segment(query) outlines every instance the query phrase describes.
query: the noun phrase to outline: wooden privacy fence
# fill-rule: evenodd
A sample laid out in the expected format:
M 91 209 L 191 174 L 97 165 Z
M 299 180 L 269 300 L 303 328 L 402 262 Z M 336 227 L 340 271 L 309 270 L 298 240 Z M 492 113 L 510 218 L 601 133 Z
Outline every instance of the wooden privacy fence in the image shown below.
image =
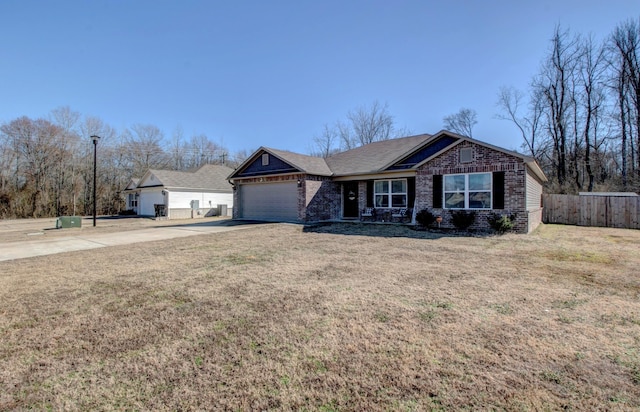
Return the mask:
M 590 226 L 624 228 L 640 229 L 640 196 L 596 196 L 592 195 L 582 196 L 577 195 L 543 194 L 543 222 L 585 226 Z

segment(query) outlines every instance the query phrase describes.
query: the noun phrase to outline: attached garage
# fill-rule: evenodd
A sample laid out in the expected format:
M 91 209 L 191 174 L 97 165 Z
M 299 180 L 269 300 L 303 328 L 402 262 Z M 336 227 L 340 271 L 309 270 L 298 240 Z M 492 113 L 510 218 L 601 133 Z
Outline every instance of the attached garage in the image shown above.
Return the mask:
M 319 189 L 332 173 L 324 158 L 302 155 L 273 149 L 261 148 L 240 165 L 228 178 L 234 189 L 234 204 L 233 219 L 256 220 L 278 222 L 303 222 L 309 220 L 308 207 L 310 201 L 323 202 L 315 198 Z
M 267 183 L 247 184 L 239 185 L 239 190 L 241 210 L 239 210 L 239 217 L 243 219 L 274 221 L 298 221 L 298 188 L 296 182 Z

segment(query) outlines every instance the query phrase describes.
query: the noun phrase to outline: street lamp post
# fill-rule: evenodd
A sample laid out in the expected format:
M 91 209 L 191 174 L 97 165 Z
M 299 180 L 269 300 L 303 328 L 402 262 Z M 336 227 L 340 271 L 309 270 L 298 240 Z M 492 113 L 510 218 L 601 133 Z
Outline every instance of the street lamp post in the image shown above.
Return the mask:
M 93 181 L 93 227 L 97 226 L 96 225 L 96 173 L 97 167 L 96 169 L 97 161 L 96 163 L 97 157 L 97 143 L 100 137 L 96 135 L 90 135 L 93 142 L 94 148 Z

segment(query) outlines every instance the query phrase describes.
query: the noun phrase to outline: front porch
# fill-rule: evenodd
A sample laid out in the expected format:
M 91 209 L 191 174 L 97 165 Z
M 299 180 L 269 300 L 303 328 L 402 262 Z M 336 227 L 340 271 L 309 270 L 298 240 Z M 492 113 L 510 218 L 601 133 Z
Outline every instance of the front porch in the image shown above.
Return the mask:
M 410 208 L 382 208 L 366 207 L 360 211 L 360 221 L 365 222 L 395 223 L 411 223 L 412 221 L 413 210 Z

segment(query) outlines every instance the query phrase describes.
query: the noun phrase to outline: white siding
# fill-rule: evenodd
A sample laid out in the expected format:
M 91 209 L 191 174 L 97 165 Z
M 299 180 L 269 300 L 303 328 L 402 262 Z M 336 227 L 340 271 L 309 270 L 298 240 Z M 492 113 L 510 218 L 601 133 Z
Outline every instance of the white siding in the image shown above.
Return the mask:
M 542 185 L 533 174 L 527 166 L 526 183 L 526 211 L 533 211 L 541 209 L 541 199 L 543 190 Z
M 162 194 L 162 189 L 158 188 L 157 190 L 152 191 L 148 191 L 142 190 L 140 194 L 138 206 L 138 214 L 146 216 L 155 216 L 154 204 L 164 204 L 165 200 Z
M 199 200 L 199 209 L 206 209 L 215 208 L 220 204 L 225 204 L 229 210 L 233 207 L 233 193 L 211 193 L 197 192 L 175 191 L 170 191 L 169 196 L 169 209 L 186 209 L 191 208 L 191 200 Z

